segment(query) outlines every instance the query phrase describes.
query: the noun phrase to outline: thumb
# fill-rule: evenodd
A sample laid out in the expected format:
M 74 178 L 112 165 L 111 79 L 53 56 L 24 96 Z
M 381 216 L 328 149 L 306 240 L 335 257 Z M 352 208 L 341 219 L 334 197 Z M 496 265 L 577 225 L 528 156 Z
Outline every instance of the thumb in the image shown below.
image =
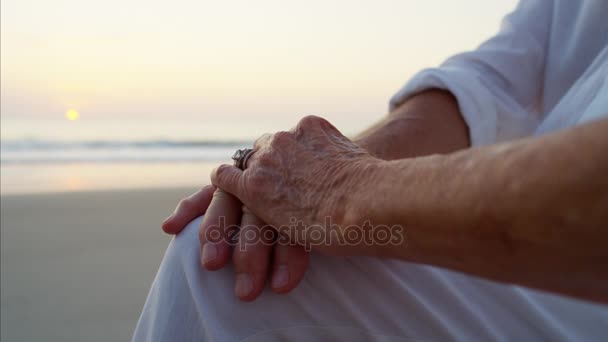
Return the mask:
M 236 167 L 228 164 L 223 164 L 216 168 L 211 172 L 211 181 L 213 185 L 239 198 L 242 203 L 245 198 L 243 183 L 244 178 L 243 171 Z

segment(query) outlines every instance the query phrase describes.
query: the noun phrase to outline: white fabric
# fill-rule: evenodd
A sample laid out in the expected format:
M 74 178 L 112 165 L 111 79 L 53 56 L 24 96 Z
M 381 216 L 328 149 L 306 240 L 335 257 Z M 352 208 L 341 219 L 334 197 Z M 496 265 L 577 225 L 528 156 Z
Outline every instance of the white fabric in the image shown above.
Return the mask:
M 542 134 L 608 116 L 608 0 L 526 0 L 521 2 L 515 12 L 505 18 L 500 32 L 474 51 L 457 55 L 444 62 L 440 68 L 424 70 L 418 74 L 391 99 L 391 110 L 422 89 L 437 88 L 449 90 L 456 96 L 461 110 L 468 125 L 473 145 L 489 144 L 525 136 Z
M 134 335 L 134 341 L 246 341 L 375 340 L 385 341 L 402 340 L 578 340 L 599 341 L 608 338 L 608 307 L 487 281 L 437 268 L 398 261 L 359 257 L 342 258 L 313 255 L 308 272 L 299 287 L 288 295 L 276 295 L 267 290 L 253 303 L 240 303 L 233 294 L 234 273 L 231 267 L 212 273 L 199 267 L 199 245 L 197 233 L 199 218 L 171 242 L 151 289 Z M 393 107 L 419 91 L 430 88 L 448 89 L 456 96 L 469 128 L 474 146 L 530 135 L 545 133 L 608 116 L 608 0 L 528 0 L 521 3 L 515 12 L 505 19 L 500 33 L 475 51 L 451 57 L 440 68 L 426 70 L 414 77 L 390 102 Z
M 216 272 L 209 272 L 200 267 L 198 233 L 199 217 L 171 242 L 152 287 L 135 332 L 133 341 L 398 341 L 499 340 L 526 341 L 539 340 L 562 341 L 599 341 L 608 336 L 608 306 L 602 306 L 496 283 L 432 267 L 392 260 L 358 257 L 338 258 L 313 254 L 309 269 L 300 285 L 288 295 L 278 295 L 267 289 L 256 301 L 249 303 L 238 302 L 233 292 L 235 277 L 232 266 Z

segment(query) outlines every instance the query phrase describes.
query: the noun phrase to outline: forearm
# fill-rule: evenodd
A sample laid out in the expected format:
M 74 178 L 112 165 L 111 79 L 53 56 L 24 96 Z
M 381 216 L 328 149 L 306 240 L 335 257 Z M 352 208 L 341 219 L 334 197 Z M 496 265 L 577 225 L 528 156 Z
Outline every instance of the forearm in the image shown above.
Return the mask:
M 469 146 L 468 129 L 460 113 L 456 99 L 448 92 L 440 90 L 430 90 L 421 93 L 411 98 L 380 121 L 356 137 L 354 141 L 378 158 L 386 160 L 393 160 L 440 153 L 449 153 Z
M 389 251 L 395 256 L 409 260 L 445 267 L 492 279 L 608 302 L 608 154 L 608 121 L 605 120 L 547 136 L 463 151 L 446 156 L 435 156 L 383 163 L 381 175 L 375 182 L 377 199 L 368 213 L 374 222 L 403 225 L 406 230 L 406 245 Z

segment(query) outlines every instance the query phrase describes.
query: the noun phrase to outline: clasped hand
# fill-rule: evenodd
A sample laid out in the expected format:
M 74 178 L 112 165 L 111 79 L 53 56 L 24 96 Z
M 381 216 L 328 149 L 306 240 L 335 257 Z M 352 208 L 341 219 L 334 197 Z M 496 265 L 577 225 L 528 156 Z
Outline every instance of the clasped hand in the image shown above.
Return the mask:
M 163 224 L 163 231 L 176 235 L 195 217 L 205 214 L 199 230 L 202 266 L 209 270 L 223 269 L 231 255 L 236 275 L 235 295 L 246 301 L 254 300 L 261 294 L 268 278 L 272 291 L 285 294 L 295 288 L 303 277 L 309 262 L 308 251 L 312 249 L 323 253 L 344 255 L 369 254 L 369 246 L 345 243 L 339 239 L 327 239 L 321 236 L 331 228 L 338 236 L 346 226 L 362 224 L 364 208 L 359 200 L 369 190 L 380 161 L 343 135 L 326 120 L 311 115 L 302 119 L 294 129 L 261 136 L 254 144 L 255 153 L 249 158 L 247 168 L 243 171 L 231 165 L 221 165 L 212 172 L 210 185 L 181 201 L 175 211 Z

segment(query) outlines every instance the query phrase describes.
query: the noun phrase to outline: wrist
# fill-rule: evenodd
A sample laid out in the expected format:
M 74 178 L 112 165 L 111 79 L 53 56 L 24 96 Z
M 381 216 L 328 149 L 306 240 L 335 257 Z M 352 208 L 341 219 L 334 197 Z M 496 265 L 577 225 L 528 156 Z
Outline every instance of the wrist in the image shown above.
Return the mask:
M 437 216 L 442 216 L 445 209 L 445 190 L 446 183 L 444 178 L 443 165 L 446 160 L 446 156 L 435 155 L 431 156 L 391 161 L 380 161 L 369 166 L 369 170 L 362 178 L 365 186 L 360 188 L 354 201 L 352 222 L 373 229 L 384 229 L 393 233 L 390 243 L 384 243 L 380 241 L 371 246 L 369 254 L 383 257 L 404 259 L 412 261 L 423 261 L 429 234 L 433 234 L 435 228 L 434 224 L 442 219 Z
M 357 245 L 356 254 L 386 257 L 392 257 L 389 244 L 394 244 L 392 237 L 392 227 L 384 224 L 379 218 L 378 214 L 383 202 L 388 199 L 387 194 L 379 191 L 377 187 L 388 175 L 389 162 L 375 158 L 370 156 L 368 159 L 355 162 L 349 167 L 349 180 L 344 203 L 343 214 L 337 224 L 341 229 L 344 237 L 348 238 L 352 235 L 345 231 L 351 229 L 357 229 L 362 239 L 361 243 Z M 382 230 L 380 239 L 375 236 L 376 229 Z M 386 239 L 392 240 L 388 243 Z

